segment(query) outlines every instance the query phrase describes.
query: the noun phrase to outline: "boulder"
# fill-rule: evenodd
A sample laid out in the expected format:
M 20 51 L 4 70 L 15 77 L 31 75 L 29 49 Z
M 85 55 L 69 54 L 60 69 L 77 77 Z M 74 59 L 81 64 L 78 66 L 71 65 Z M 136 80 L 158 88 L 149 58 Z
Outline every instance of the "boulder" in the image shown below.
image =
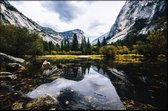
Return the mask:
M 25 103 L 21 102 L 15 102 L 14 104 L 13 102 L 12 110 L 21 110 L 22 109 L 23 111 L 23 104 Z
M 18 76 L 14 75 L 10 72 L 0 72 L 0 78 L 5 79 L 5 78 L 16 79 L 17 77 Z
M 0 52 L 0 57 L 8 59 L 14 62 L 21 63 L 21 64 L 25 64 L 26 61 L 24 59 L 11 56 L 4 53 Z
M 5 78 L 16 79 L 17 77 L 18 76 L 14 75 L 10 72 L 0 72 L 0 78 L 3 78 L 1 79 Z
M 0 72 L 0 75 L 12 75 L 12 73 L 10 72 Z
M 46 60 L 42 63 L 42 67 L 41 68 L 45 70 L 45 69 L 49 69 L 51 67 L 51 63 Z
M 29 110 L 44 110 L 47 109 L 45 110 L 49 109 L 56 108 L 56 104 L 58 104 L 58 102 L 56 98 L 57 97 L 55 97 L 52 95 L 46 94 L 46 95 L 39 97 L 31 101 L 26 104 L 26 109 Z
M 15 70 L 18 70 L 18 72 L 22 72 L 22 71 L 26 70 L 26 68 L 20 64 L 18 63 L 8 63 L 9 68 L 11 68 Z

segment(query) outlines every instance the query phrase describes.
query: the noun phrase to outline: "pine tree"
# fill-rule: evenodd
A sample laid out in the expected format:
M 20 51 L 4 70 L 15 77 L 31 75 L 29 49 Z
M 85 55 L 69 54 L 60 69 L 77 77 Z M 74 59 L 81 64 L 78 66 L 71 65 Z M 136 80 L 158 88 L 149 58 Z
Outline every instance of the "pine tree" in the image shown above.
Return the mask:
M 61 43 L 61 51 L 65 50 L 64 49 L 64 40 L 62 40 Z
M 91 54 L 91 46 L 89 38 L 88 38 L 86 47 L 87 47 L 86 51 L 87 49 L 87 54 Z
M 79 47 L 78 40 L 77 41 L 77 36 L 78 35 L 74 34 L 72 44 L 72 50 L 74 51 L 78 51 Z
M 70 44 L 68 39 L 67 44 L 67 51 L 71 50 L 70 49 Z
M 108 45 L 107 44 L 105 37 L 103 39 L 102 46 Z
M 87 51 L 86 47 L 87 48 L 86 44 L 86 40 L 85 37 L 83 38 L 82 39 L 80 47 L 80 51 L 82 51 L 82 54 L 86 54 L 86 49 Z
M 98 38 L 97 47 L 97 55 L 99 52 L 99 50 L 101 46 L 99 39 Z
M 65 39 L 64 42 L 64 50 L 67 51 L 67 44 Z

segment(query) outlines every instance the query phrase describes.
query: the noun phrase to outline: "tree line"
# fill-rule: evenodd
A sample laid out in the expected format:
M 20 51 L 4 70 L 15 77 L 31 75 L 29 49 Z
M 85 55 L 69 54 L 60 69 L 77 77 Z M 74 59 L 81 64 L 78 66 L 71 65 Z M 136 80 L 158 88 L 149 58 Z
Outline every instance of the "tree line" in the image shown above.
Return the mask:
M 160 29 L 158 29 L 148 33 L 147 35 L 136 35 L 133 32 L 128 34 L 124 40 L 119 40 L 115 43 L 107 44 L 106 38 L 104 37 L 101 43 L 99 39 L 98 39 L 96 45 L 91 45 L 90 42 L 89 37 L 86 41 L 86 37 L 82 38 L 81 43 L 79 43 L 78 39 L 76 34 L 74 34 L 71 44 L 68 39 L 67 41 L 66 39 L 62 40 L 60 45 L 58 44 L 55 45 L 51 42 L 47 42 L 42 40 L 38 33 L 33 32 L 33 33 L 29 31 L 25 28 L 16 27 L 12 25 L 4 25 L 0 24 L 0 52 L 2 52 L 8 54 L 17 56 L 26 55 L 32 55 L 53 54 L 101 54 L 105 55 L 109 57 L 115 58 L 116 54 L 130 54 L 128 53 L 140 54 L 144 55 L 147 58 L 157 58 L 158 55 L 162 54 L 166 55 L 167 53 L 167 28 L 164 27 Z

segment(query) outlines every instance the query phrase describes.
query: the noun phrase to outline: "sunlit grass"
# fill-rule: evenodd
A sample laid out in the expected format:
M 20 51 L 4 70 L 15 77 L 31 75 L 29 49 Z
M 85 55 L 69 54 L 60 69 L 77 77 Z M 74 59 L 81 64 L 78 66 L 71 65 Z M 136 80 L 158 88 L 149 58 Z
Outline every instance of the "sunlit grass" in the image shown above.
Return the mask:
M 123 55 L 119 54 L 117 56 L 116 54 L 115 61 L 115 62 L 120 63 L 141 63 L 144 58 L 144 56 L 143 55 L 135 54 L 121 54 Z
M 59 59 L 72 60 L 82 58 L 90 59 L 95 60 L 102 60 L 104 59 L 104 55 L 44 55 L 42 56 L 38 56 L 39 59 Z M 143 55 L 135 54 L 120 54 L 116 55 L 114 62 L 119 63 L 141 63 L 144 57 Z
M 100 60 L 103 59 L 104 56 L 102 55 L 45 55 L 43 56 L 38 56 L 38 58 L 43 59 L 74 59 L 83 58 L 96 59 Z

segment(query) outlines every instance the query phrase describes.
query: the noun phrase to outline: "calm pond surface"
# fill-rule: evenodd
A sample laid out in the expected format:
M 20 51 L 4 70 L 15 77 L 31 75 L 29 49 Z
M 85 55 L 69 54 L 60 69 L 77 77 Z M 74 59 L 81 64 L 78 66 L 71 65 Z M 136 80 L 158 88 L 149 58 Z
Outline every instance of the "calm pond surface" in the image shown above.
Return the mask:
M 154 106 L 157 109 L 167 109 L 167 63 L 140 63 L 118 64 L 113 62 L 109 60 L 105 61 L 99 61 L 86 59 L 72 60 L 48 60 L 52 63 L 52 68 L 41 71 L 41 65 L 37 64 L 30 66 L 30 70 L 27 71 L 22 74 L 17 75 L 17 79 L 13 80 L 1 80 L 12 87 L 14 91 L 19 91 L 25 94 L 31 98 L 36 98 L 43 95 L 47 94 L 51 94 L 57 96 L 59 103 L 58 109 L 124 109 L 128 109 L 125 102 L 128 100 L 142 104 Z M 4 100 L 11 100 L 10 103 L 18 99 L 14 93 L 8 95 L 8 90 L 2 87 L 4 97 L 8 98 Z M 1 100 L 1 105 L 5 104 L 2 99 Z

